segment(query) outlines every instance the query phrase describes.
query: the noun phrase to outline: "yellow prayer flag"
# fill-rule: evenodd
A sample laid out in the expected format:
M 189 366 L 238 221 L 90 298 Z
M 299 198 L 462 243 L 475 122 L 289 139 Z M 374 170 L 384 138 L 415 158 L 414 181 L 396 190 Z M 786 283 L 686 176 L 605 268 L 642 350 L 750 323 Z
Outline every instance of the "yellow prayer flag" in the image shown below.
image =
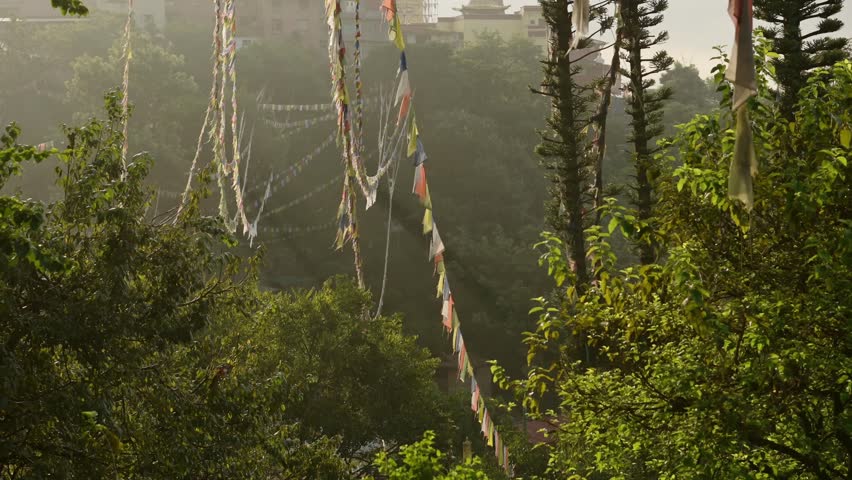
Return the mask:
M 402 28 L 400 20 L 398 15 L 395 15 L 392 28 L 394 30 L 395 34 L 393 39 L 395 44 L 400 51 L 405 51 L 405 44 L 403 36 Z
M 409 133 L 409 140 L 407 152 L 407 157 L 412 157 L 416 153 L 417 149 L 417 141 L 419 132 L 416 123 L 416 118 L 412 110 L 411 117 L 411 125 Z
M 433 224 L 432 209 L 425 209 L 423 221 L 423 234 L 425 235 L 431 233 L 433 228 Z

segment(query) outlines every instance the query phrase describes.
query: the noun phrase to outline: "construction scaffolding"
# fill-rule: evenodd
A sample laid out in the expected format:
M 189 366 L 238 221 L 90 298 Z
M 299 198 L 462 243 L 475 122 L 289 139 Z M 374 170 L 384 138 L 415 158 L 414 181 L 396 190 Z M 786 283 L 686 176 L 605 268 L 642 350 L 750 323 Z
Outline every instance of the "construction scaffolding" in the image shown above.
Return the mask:
M 423 23 L 437 23 L 437 13 L 438 5 L 437 0 L 422 0 L 423 6 Z
M 397 7 L 401 21 L 406 24 L 433 23 L 437 21 L 437 0 L 397 0 Z

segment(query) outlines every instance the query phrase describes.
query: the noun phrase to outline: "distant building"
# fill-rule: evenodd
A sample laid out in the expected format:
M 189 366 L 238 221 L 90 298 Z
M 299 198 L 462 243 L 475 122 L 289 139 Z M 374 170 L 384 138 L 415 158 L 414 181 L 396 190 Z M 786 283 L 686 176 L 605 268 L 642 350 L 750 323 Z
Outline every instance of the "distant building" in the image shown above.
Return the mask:
M 246 46 L 258 41 L 277 42 L 292 42 L 311 49 L 323 48 L 327 43 L 327 29 L 324 13 L 324 2 L 315 0 L 239 0 L 236 4 L 236 12 L 238 39 L 238 47 Z M 167 0 L 166 9 L 167 17 L 176 22 L 186 21 L 212 27 L 214 18 L 213 2 L 209 0 Z
M 469 43 L 475 41 L 477 37 L 487 32 L 499 35 L 503 40 L 508 41 L 521 38 L 529 40 L 546 52 L 548 43 L 547 29 L 542 17 L 542 8 L 538 5 L 521 7 L 517 13 L 507 13 L 508 6 L 503 4 L 503 0 L 470 0 L 468 4 L 458 9 L 460 15 L 452 17 L 439 17 L 434 28 L 440 32 L 451 33 L 461 38 L 463 43 Z M 451 37 L 437 37 L 445 40 Z
M 540 5 L 522 6 L 516 13 L 508 13 L 509 6 L 505 5 L 503 0 L 468 0 L 468 3 L 457 10 L 461 14 L 451 17 L 439 17 L 435 23 L 422 23 L 406 25 L 405 32 L 407 41 L 412 44 L 431 43 L 443 43 L 458 48 L 467 43 L 475 43 L 482 34 L 495 34 L 508 43 L 524 38 L 540 48 L 542 57 L 548 55 L 550 36 Z M 600 53 L 592 53 L 594 49 L 602 47 L 604 43 L 593 39 L 587 48 L 575 50 L 570 53 L 572 59 L 581 59 L 582 70 L 576 80 L 581 84 L 589 84 L 605 75 L 610 68 Z

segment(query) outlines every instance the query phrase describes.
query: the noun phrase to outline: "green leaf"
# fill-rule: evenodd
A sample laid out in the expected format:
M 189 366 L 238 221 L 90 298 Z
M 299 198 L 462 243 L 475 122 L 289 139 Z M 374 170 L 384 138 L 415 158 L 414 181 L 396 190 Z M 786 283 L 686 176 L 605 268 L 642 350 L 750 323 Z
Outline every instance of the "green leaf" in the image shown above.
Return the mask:
M 613 233 L 617 227 L 619 222 L 617 218 L 613 217 L 610 221 L 608 225 L 608 232 Z
M 848 149 L 852 143 L 852 131 L 848 129 L 844 129 L 840 131 L 840 142 L 843 147 Z

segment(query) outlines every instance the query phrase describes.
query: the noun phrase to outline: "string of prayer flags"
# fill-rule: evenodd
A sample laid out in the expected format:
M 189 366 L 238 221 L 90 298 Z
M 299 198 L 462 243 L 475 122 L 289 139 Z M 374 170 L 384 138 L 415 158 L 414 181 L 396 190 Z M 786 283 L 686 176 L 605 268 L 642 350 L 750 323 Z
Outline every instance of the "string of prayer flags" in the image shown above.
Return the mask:
M 240 182 L 240 164 L 241 160 L 240 149 L 240 133 L 237 126 L 238 122 L 237 79 L 236 61 L 237 41 L 236 8 L 235 0 L 226 0 L 226 15 L 225 19 L 228 44 L 227 53 L 228 72 L 231 85 L 231 115 L 232 157 L 228 168 L 232 173 L 232 186 L 235 195 L 237 212 L 243 227 L 243 234 L 249 234 L 251 227 L 246 214 L 242 189 Z
M 404 51 L 400 53 L 399 81 L 394 104 L 400 107 L 397 123 L 398 125 L 407 116 L 411 102 L 411 98 L 413 93 L 411 88 L 406 56 Z
M 316 187 L 307 193 L 281 206 L 267 212 L 264 216 L 264 218 L 272 216 L 293 207 L 302 203 L 310 199 L 316 195 L 324 191 L 341 180 L 343 175 L 341 174 Z
M 332 111 L 336 110 L 336 106 L 332 103 L 312 104 L 279 104 L 261 103 L 257 105 L 259 110 L 270 112 L 311 112 Z M 363 101 L 364 105 L 370 105 L 374 100 L 374 98 L 364 98 Z
M 588 36 L 589 32 L 590 14 L 590 0 L 574 0 L 572 15 L 573 35 L 572 43 L 570 49 L 572 50 L 576 49 L 580 41 Z
M 249 227 L 249 231 L 248 235 L 250 244 L 250 247 L 253 246 L 253 242 L 257 235 L 258 224 L 264 209 L 267 201 L 271 195 L 271 189 L 273 180 L 273 176 L 271 173 L 270 177 L 267 183 L 266 189 L 257 211 L 256 215 L 254 220 Z
M 405 46 L 395 0 L 383 0 L 381 10 L 389 26 L 389 37 L 401 51 L 400 57 L 399 78 L 395 102 L 400 108 L 397 125 L 404 119 L 409 118 L 409 108 L 411 112 L 408 139 L 407 157 L 413 157 L 415 170 L 412 192 L 417 195 L 421 204 L 424 208 L 423 227 L 424 235 L 431 234 L 430 251 L 430 259 L 435 263 L 435 273 L 439 276 L 436 294 L 437 298 L 442 298 L 442 326 L 447 331 L 452 331 L 452 339 L 453 353 L 458 355 L 459 380 L 464 381 L 469 374 L 471 383 L 471 408 L 476 415 L 488 445 L 495 448 L 495 456 L 498 462 L 508 474 L 512 474 L 509 459 L 509 453 L 492 421 L 480 391 L 464 340 L 455 306 L 455 299 L 451 290 L 444 260 L 445 247 L 439 233 L 435 220 L 427 181 L 425 164 L 427 157 L 413 111 L 412 96 Z M 587 35 L 588 25 L 579 30 Z M 585 4 L 588 12 L 588 0 L 577 3 Z
M 363 151 L 363 88 L 361 76 L 361 53 L 360 40 L 361 36 L 360 15 L 360 0 L 355 0 L 355 42 L 354 62 L 355 76 L 356 98 L 356 146 L 355 150 L 359 152 Z
M 122 81 L 122 94 L 121 105 L 123 120 L 122 166 L 123 169 L 122 176 L 126 173 L 127 156 L 129 148 L 129 143 L 128 139 L 129 133 L 129 80 L 130 64 L 132 56 L 131 39 L 131 29 L 134 12 L 134 7 L 133 0 L 128 0 L 128 14 L 125 26 L 123 52 L 125 62 L 124 65 Z
M 217 181 L 220 191 L 219 214 L 227 223 L 228 216 L 224 180 L 228 170 L 224 167 L 227 163 L 225 141 L 226 128 L 225 117 L 225 97 L 226 85 L 228 80 L 227 73 L 225 46 L 227 37 L 227 32 L 225 22 L 227 4 L 223 4 L 222 0 L 215 0 L 218 5 L 217 12 L 217 28 L 220 35 L 217 39 L 217 49 L 219 53 L 216 63 L 220 76 L 216 101 L 214 120 L 216 135 L 213 145 L 214 161 L 218 171 Z
M 297 120 L 286 122 L 281 122 L 270 119 L 264 119 L 265 123 L 281 130 L 287 130 L 295 128 L 302 129 L 309 128 L 323 122 L 333 120 L 337 118 L 336 114 L 333 113 L 310 119 Z
M 213 134 L 216 130 L 214 112 L 218 104 L 217 88 L 219 81 L 219 64 L 221 60 L 221 44 L 220 29 L 222 25 L 221 21 L 220 9 L 221 5 L 219 0 L 213 0 L 214 14 L 216 21 L 214 25 L 212 46 L 214 62 L 213 66 L 211 91 L 209 95 L 209 100 L 201 130 L 198 137 L 196 151 L 192 161 L 187 181 L 175 218 L 176 223 L 187 201 L 192 185 L 192 179 L 196 171 L 197 162 L 201 154 L 205 135 L 209 127 L 209 133 L 212 140 Z M 214 119 L 210 118 L 214 115 Z
M 259 106 L 260 110 L 274 112 L 308 112 L 327 111 L 334 110 L 334 104 L 306 104 L 302 105 L 296 104 L 260 104 Z
M 305 234 L 327 229 L 334 227 L 339 222 L 334 218 L 332 221 L 316 225 L 297 226 L 295 225 L 284 225 L 273 227 L 266 227 L 260 228 L 260 232 L 271 234 Z
M 352 229 L 352 222 L 349 207 L 350 203 L 349 202 L 348 181 L 345 181 L 337 216 L 338 220 L 338 232 L 335 241 L 335 248 L 339 250 L 342 249 L 348 239 L 350 238 Z
M 757 174 L 758 164 L 748 112 L 747 103 L 749 99 L 757 94 L 757 83 L 752 34 L 753 26 L 753 0 L 729 0 L 728 11 L 735 26 L 735 40 L 726 77 L 734 85 L 732 109 L 735 114 L 736 126 L 735 132 L 736 136 L 734 154 L 730 168 L 728 188 L 729 197 L 743 202 L 747 210 L 752 210 L 754 203 L 753 181 L 752 177 Z
M 276 193 L 285 186 L 297 176 L 330 145 L 335 141 L 335 133 L 333 133 L 328 137 L 318 146 L 313 150 L 286 168 L 273 174 L 272 179 L 272 194 Z M 250 193 L 257 190 L 258 186 L 247 189 L 246 193 Z
M 209 104 L 198 142 L 196 152 L 175 221 L 179 218 L 191 190 L 192 179 L 201 150 L 205 133 L 209 130 L 209 139 L 213 145 L 213 158 L 212 163 L 216 169 L 216 177 L 220 193 L 219 214 L 231 232 L 235 232 L 238 223 L 242 224 L 243 234 L 247 234 L 252 230 L 245 211 L 244 199 L 240 177 L 240 132 L 237 127 L 238 109 L 236 93 L 236 9 L 234 0 L 213 0 L 215 16 L 213 48 L 214 52 L 213 79 Z M 231 136 L 233 152 L 229 161 L 226 143 L 227 124 L 225 100 L 228 82 L 231 82 Z M 228 212 L 226 180 L 230 175 L 235 196 L 237 214 L 232 221 Z

